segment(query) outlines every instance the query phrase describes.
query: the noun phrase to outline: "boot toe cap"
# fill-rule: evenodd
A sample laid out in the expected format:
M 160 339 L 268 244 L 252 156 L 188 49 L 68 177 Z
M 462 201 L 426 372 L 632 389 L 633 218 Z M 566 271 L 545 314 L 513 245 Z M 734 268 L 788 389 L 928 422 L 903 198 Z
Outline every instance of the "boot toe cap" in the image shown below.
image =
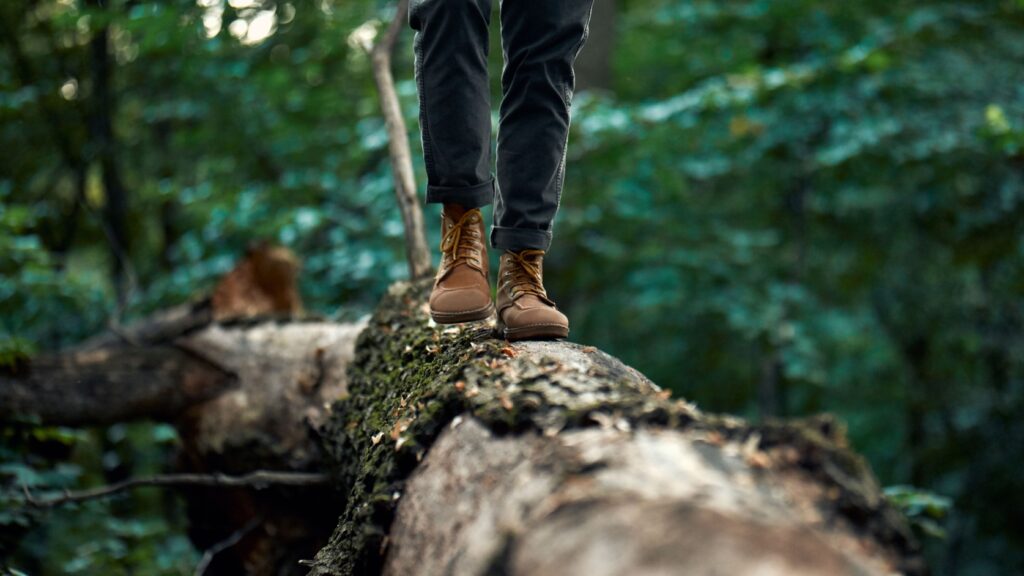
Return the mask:
M 568 327 L 568 319 L 565 314 L 554 308 L 541 308 L 529 308 L 521 311 L 516 318 L 516 324 L 524 326 L 529 325 L 542 325 L 563 326 Z
M 541 338 L 564 338 L 568 336 L 569 330 L 569 323 L 567 317 L 557 309 L 544 307 L 545 308 L 531 308 L 516 310 L 507 310 L 504 316 L 505 336 L 511 340 Z
M 429 303 L 431 312 L 436 321 L 456 322 L 461 321 L 467 321 L 484 318 L 492 312 L 494 306 L 488 293 L 475 287 L 462 287 L 458 288 L 437 289 L 432 293 Z

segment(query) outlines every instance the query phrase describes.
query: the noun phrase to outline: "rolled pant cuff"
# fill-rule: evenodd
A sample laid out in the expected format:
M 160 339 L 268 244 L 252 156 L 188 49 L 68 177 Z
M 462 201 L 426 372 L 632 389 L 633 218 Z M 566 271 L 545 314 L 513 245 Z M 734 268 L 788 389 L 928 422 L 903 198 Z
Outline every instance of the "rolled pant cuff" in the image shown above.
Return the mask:
M 495 249 L 517 251 L 528 249 L 538 249 L 548 251 L 552 240 L 552 232 L 549 230 L 529 229 L 506 227 L 492 226 L 490 238 L 491 246 Z
M 476 208 L 491 204 L 493 202 L 495 187 L 495 180 L 493 175 L 489 180 L 477 185 L 465 187 L 448 187 L 428 185 L 426 195 L 426 203 L 457 203 L 466 208 Z

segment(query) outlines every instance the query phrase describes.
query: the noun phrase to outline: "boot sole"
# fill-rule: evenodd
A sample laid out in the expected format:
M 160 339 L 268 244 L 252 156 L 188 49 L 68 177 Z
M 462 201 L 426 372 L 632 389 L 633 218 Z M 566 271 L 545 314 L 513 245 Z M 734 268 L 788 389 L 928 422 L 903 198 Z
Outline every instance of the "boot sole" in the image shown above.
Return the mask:
M 483 320 L 488 318 L 495 313 L 495 308 L 493 302 L 480 309 L 457 312 L 439 312 L 431 311 L 431 316 L 435 323 L 440 324 L 453 324 Z
M 539 324 L 515 328 L 508 328 L 502 324 L 498 327 L 500 332 L 508 341 L 525 340 L 554 339 L 563 339 L 568 337 L 569 331 L 568 327 L 556 324 Z

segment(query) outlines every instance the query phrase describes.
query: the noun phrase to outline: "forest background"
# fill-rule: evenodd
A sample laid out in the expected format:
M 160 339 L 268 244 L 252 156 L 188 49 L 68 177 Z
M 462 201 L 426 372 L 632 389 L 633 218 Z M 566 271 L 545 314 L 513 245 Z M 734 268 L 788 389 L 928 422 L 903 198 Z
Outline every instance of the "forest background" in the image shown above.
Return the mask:
M 1024 55 L 1024 0 L 921 1 L 895 0 L 597 0 L 588 44 L 579 58 L 564 198 L 546 268 L 549 291 L 573 321 L 572 339 L 609 351 L 703 409 L 760 419 L 832 412 L 847 422 L 851 442 L 916 520 L 937 575 L 1024 574 L 1024 480 Z M 291 248 L 305 262 L 300 289 L 310 312 L 351 319 L 367 313 L 390 283 L 406 276 L 402 225 L 393 192 L 386 132 L 362 38 L 379 30 L 392 14 L 391 2 L 360 0 L 3 0 L 0 17 L 0 363 L 74 343 L 104 328 L 186 300 L 209 289 L 254 240 L 267 239 Z M 4 423 L 0 453 L 0 552 L 11 566 L 32 574 L 190 574 L 200 555 L 185 538 L 182 506 L 173 491 L 146 490 L 37 517 L 14 510 L 20 487 L 94 484 L 167 468 L 178 440 L 169 426 L 143 423 L 79 430 Z M 421 191 L 424 186 L 410 30 L 403 29 L 393 65 Z M 501 59 L 496 3 L 491 48 L 492 102 L 500 102 Z M 426 208 L 431 245 L 438 241 L 437 207 Z

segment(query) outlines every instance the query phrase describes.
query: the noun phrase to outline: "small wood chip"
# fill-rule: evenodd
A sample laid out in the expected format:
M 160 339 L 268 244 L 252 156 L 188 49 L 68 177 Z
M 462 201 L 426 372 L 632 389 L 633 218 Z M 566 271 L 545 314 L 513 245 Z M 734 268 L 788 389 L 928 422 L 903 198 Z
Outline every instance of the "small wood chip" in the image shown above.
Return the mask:
M 392 429 L 390 433 L 391 438 L 400 442 L 404 442 L 400 437 L 409 427 L 412 421 L 408 419 L 399 419 L 395 424 Z
M 757 451 L 747 455 L 745 459 L 748 465 L 757 469 L 764 469 L 769 467 L 771 463 L 771 460 L 765 452 Z
M 714 445 L 719 446 L 725 443 L 725 439 L 723 435 L 716 431 L 711 431 L 706 434 L 704 440 L 710 444 Z

